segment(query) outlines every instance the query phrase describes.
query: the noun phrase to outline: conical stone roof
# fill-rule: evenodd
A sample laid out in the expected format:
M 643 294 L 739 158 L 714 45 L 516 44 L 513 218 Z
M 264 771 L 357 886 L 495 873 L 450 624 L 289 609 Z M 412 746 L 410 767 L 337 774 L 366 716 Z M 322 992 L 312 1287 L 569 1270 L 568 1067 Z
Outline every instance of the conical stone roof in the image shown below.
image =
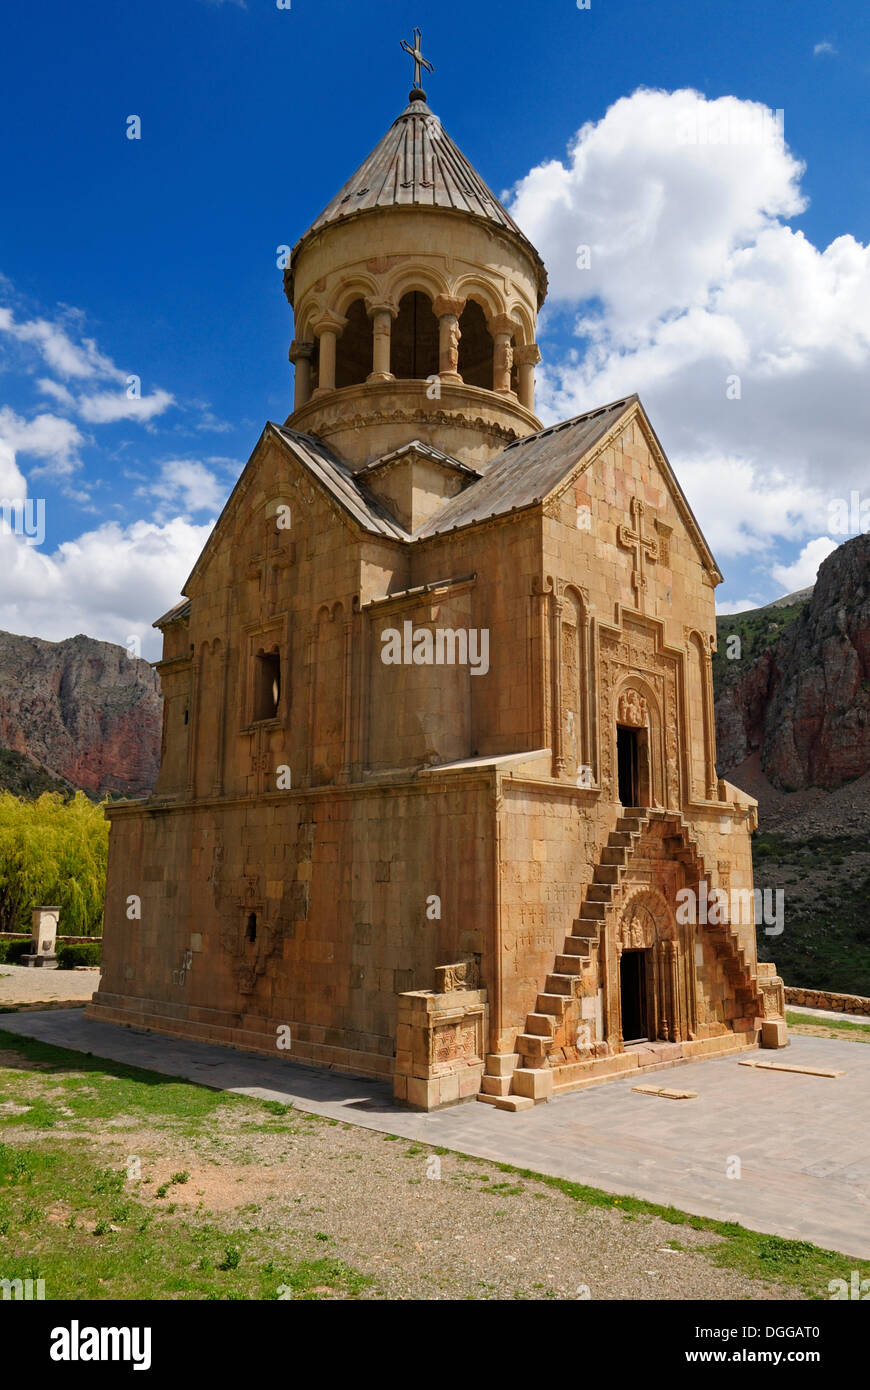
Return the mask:
M 538 268 L 539 303 L 545 299 L 547 284 L 546 272 L 540 256 L 422 98 L 423 93 L 415 89 L 410 102 L 365 161 L 329 203 L 294 248 L 294 256 L 308 237 L 328 226 L 362 212 L 391 207 L 443 208 L 463 212 L 489 222 L 522 242 Z

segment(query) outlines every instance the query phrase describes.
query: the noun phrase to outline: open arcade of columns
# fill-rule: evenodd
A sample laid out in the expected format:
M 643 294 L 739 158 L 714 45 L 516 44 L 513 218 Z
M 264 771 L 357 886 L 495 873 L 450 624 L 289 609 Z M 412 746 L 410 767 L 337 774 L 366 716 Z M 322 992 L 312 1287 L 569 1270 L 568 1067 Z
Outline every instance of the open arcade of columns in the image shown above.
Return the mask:
M 328 313 L 311 325 L 317 341 L 294 341 L 288 355 L 295 368 L 294 413 L 313 398 L 319 398 L 336 389 L 336 367 L 338 342 L 348 320 L 334 313 Z M 489 317 L 487 328 L 493 343 L 493 370 L 492 389 L 495 393 L 515 399 L 530 412 L 534 413 L 534 368 L 542 358 L 537 344 L 514 346 L 512 340 L 518 326 L 509 316 L 501 314 Z M 440 296 L 432 303 L 439 330 L 439 378 L 452 384 L 463 384 L 459 370 L 460 319 L 467 301 Z M 366 300 L 366 310 L 372 323 L 372 367 L 366 381 L 387 382 L 397 379 L 391 369 L 392 324 L 399 312 L 397 304 Z M 312 392 L 312 364 L 317 348 L 320 377 L 317 388 Z M 515 365 L 518 373 L 518 391 L 511 390 L 511 374 Z

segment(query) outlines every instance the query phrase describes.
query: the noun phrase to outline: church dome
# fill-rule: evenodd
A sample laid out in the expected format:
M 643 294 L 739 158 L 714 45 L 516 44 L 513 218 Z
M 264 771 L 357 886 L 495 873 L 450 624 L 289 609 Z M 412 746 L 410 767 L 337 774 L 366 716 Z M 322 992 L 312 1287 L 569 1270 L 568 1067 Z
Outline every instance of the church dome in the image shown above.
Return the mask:
M 447 133 L 440 120 L 425 103 L 423 91 L 412 90 L 410 103 L 395 121 L 372 152 L 311 225 L 293 249 L 290 266 L 307 238 L 325 227 L 376 208 L 417 206 L 448 209 L 478 217 L 515 236 L 526 248 L 538 267 L 538 308 L 543 303 L 547 289 L 547 274 L 540 256 L 478 172 Z
M 295 336 L 289 355 L 296 368 L 294 408 L 286 423 L 293 429 L 320 438 L 353 471 L 417 441 L 477 470 L 508 445 L 541 428 L 534 411 L 534 366 L 541 359 L 535 339 L 537 314 L 547 291 L 546 273 L 541 257 L 432 112 L 419 85 L 411 91 L 409 102 L 371 153 L 294 246 L 285 274 L 285 292 L 294 312 Z

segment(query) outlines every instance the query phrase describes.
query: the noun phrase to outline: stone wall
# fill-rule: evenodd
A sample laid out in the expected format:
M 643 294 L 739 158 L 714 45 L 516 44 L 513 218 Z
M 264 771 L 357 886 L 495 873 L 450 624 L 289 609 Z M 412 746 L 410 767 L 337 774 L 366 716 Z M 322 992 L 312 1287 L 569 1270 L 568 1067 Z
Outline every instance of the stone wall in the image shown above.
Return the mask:
M 796 987 L 785 987 L 786 1005 L 802 1006 L 844 1013 L 870 1015 L 870 999 L 864 997 Z
M 92 1014 L 275 1053 L 282 1026 L 290 1031 L 286 1057 L 368 1074 L 392 1076 L 398 994 L 430 985 L 437 965 L 471 954 L 480 957 L 482 971 L 492 972 L 494 947 L 491 781 L 478 775 L 474 778 L 435 776 L 418 786 L 318 790 L 143 813 L 138 807 L 111 809 L 114 852 L 109 865 L 102 983 Z M 139 898 L 139 917 L 128 916 L 132 897 Z

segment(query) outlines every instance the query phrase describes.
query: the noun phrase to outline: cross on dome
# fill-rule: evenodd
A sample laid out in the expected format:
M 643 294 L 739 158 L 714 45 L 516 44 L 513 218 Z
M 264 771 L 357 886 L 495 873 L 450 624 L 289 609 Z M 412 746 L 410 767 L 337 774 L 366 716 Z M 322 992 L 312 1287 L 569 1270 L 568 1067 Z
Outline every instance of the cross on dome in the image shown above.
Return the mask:
M 422 67 L 429 72 L 434 71 L 433 65 L 424 57 L 421 48 L 422 31 L 418 28 L 414 28 L 414 43 L 413 47 L 405 40 L 400 41 L 400 46 L 414 61 L 414 88 L 410 94 L 410 100 L 420 99 L 425 100 L 426 94 L 422 88 Z

